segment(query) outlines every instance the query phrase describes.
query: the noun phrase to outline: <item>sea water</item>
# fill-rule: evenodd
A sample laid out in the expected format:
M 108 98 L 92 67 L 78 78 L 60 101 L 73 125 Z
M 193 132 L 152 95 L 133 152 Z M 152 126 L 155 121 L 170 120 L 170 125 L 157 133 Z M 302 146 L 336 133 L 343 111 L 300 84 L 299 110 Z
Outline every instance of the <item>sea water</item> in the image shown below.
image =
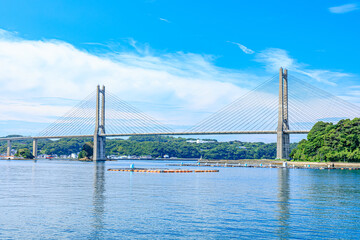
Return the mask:
M 51 160 L 0 161 L 0 239 L 228 239 L 232 238 L 239 239 L 358 239 L 360 235 L 360 171 L 348 170 L 277 169 L 273 168 L 227 168 L 219 167 L 211 168 L 221 170 L 217 173 L 136 173 L 107 171 L 108 168 L 129 167 L 132 163 L 137 167 L 160 168 L 209 169 L 204 167 L 168 167 L 164 161 L 115 161 L 103 163 Z

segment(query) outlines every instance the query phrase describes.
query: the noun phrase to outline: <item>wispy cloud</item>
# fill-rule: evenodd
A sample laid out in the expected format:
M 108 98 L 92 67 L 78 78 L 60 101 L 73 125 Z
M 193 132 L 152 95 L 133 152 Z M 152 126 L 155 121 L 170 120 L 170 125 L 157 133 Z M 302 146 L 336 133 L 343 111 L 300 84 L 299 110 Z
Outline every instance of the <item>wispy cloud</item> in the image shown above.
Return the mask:
M 170 21 L 164 18 L 159 18 L 160 20 L 166 22 L 166 23 L 170 23 Z
M 149 44 L 138 44 L 138 42 L 132 38 L 128 38 L 127 40 L 128 44 L 134 48 L 138 54 L 145 55 L 150 55 L 150 49 L 148 45 Z
M 256 54 L 255 61 L 263 63 L 267 70 L 270 72 L 278 71 L 280 67 L 291 69 L 291 71 L 307 76 L 319 82 L 325 83 L 331 85 L 336 85 L 336 82 L 342 79 L 352 77 L 352 75 L 347 73 L 340 72 L 321 69 L 309 69 L 308 65 L 304 64 L 305 63 L 300 63 L 295 59 L 289 56 L 288 52 L 282 49 L 274 48 L 270 48 Z
M 343 99 L 349 101 L 353 103 L 359 103 L 360 101 L 360 85 L 351 85 L 353 86 L 348 86 L 345 90 L 345 91 L 342 96 L 339 96 Z
M 310 69 L 307 65 L 299 63 L 284 50 L 274 48 L 265 50 L 255 54 L 256 61 L 264 65 L 270 74 L 259 71 L 255 74 L 247 71 L 229 69 L 218 67 L 214 64 L 214 56 L 180 52 L 163 54 L 158 54 L 145 44 L 138 43 L 133 39 L 129 39 L 128 43 L 136 49 L 93 54 L 87 51 L 78 49 L 66 42 L 50 40 L 36 41 L 19 38 L 8 32 L 0 29 L 0 83 L 1 87 L 0 106 L 0 122 L 19 121 L 32 122 L 34 127 L 29 127 L 27 132 L 7 132 L 9 133 L 30 134 L 40 132 L 39 126 L 43 127 L 44 123 L 50 123 L 57 117 L 65 113 L 73 102 L 83 99 L 88 93 L 93 92 L 97 84 L 106 85 L 106 89 L 138 107 L 163 122 L 175 126 L 182 125 L 184 129 L 201 120 L 208 114 L 217 110 L 241 96 L 277 72 L 280 66 L 286 67 L 293 71 L 313 77 L 319 81 L 333 84 L 341 78 L 350 76 L 349 74 L 319 69 Z M 4 135 L 5 128 L 1 128 L 0 135 Z M 166 109 L 161 107 L 166 102 Z
M 85 42 L 82 44 L 89 45 L 94 45 L 104 47 L 110 47 L 108 45 L 100 43 L 92 42 Z
M 235 42 L 227 41 L 227 42 L 237 45 L 243 52 L 247 54 L 251 54 L 255 53 L 254 51 L 239 43 Z
M 63 114 L 69 109 L 69 101 L 63 101 L 63 104 L 55 104 L 51 101 L 45 100 L 49 97 L 80 100 L 93 90 L 97 84 L 105 84 L 108 90 L 139 107 L 164 122 L 174 125 L 191 125 L 201 120 L 205 115 L 218 109 L 237 98 L 267 78 L 250 73 L 217 67 L 213 62 L 214 56 L 179 52 L 159 55 L 151 53 L 131 38 L 128 43 L 133 46 L 136 51 L 109 52 L 101 54 L 94 54 L 76 48 L 72 45 L 65 42 L 49 40 L 35 41 L 18 38 L 5 30 L 0 36 L 0 82 L 2 90 L 0 110 L 1 112 L 0 121 L 24 120 L 39 123 L 52 122 L 54 118 Z M 147 107 L 153 105 L 158 105 L 165 102 L 174 108 L 161 111 Z M 142 106 L 142 102 L 149 103 Z
M 354 11 L 359 9 L 359 8 L 358 4 L 352 3 L 354 4 L 347 4 L 339 6 L 334 7 L 330 7 L 329 10 L 331 13 L 340 14 L 349 12 Z

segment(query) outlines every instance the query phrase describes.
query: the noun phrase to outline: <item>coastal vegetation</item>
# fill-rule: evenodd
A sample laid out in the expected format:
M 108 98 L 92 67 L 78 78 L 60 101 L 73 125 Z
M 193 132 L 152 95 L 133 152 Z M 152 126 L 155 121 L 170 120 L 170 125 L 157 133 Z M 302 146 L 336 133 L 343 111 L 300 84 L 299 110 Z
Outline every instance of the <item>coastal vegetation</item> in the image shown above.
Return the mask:
M 107 140 L 106 150 L 108 155 L 137 155 L 135 156 L 150 155 L 153 157 L 162 157 L 167 154 L 169 157 L 186 158 L 221 159 L 235 160 L 238 159 L 271 159 L 276 157 L 276 143 L 270 143 L 268 144 L 260 142 L 251 143 L 251 142 L 232 141 L 226 142 L 219 142 L 213 139 L 205 139 L 198 143 L 195 139 L 191 139 L 160 136 L 149 136 L 145 137 L 139 136 L 131 137 L 127 140 Z M 297 144 L 292 144 L 293 149 Z
M 248 142 L 235 141 L 223 142 L 219 142 L 213 139 L 205 139 L 198 141 L 192 138 L 173 137 L 163 136 L 134 136 L 127 139 L 107 139 L 106 144 L 106 155 L 112 155 L 119 156 L 123 155 L 130 156 L 142 156 L 163 157 L 166 155 L 170 157 L 183 158 L 223 159 L 235 160 L 238 159 L 274 159 L 276 156 L 276 143 Z M 69 155 L 72 153 L 79 153 L 81 158 L 88 157 L 92 155 L 88 147 L 92 146 L 92 138 L 83 139 L 69 138 L 65 138 L 54 141 L 52 140 L 38 140 L 38 148 L 40 153 L 48 155 Z M 18 150 L 24 148 L 32 149 L 32 140 L 22 140 L 12 142 L 12 148 Z M 6 141 L 0 141 L 0 152 L 6 152 Z M 291 144 L 291 148 L 296 147 L 296 144 Z
M 300 141 L 297 148 L 293 149 L 290 155 L 294 160 L 309 161 L 337 161 L 356 162 L 360 162 L 360 118 L 356 118 L 352 120 L 347 119 L 339 121 L 337 124 L 329 123 L 320 121 L 313 126 L 306 139 Z
M 121 156 L 150 156 L 154 158 L 161 157 L 189 158 L 220 159 L 234 160 L 239 159 L 274 159 L 276 156 L 276 143 L 248 142 L 234 141 L 222 142 L 212 139 L 207 139 L 199 140 L 191 138 L 174 137 L 166 136 L 134 136 L 127 139 L 107 139 L 106 146 L 106 155 Z M 333 161 L 360 162 L 360 118 L 342 120 L 335 124 L 320 121 L 313 126 L 306 139 L 302 140 L 298 143 L 292 143 L 290 147 L 292 149 L 290 156 L 293 160 L 306 161 Z M 93 145 L 91 138 L 84 139 L 70 138 L 55 140 L 38 140 L 38 147 L 41 154 L 52 155 L 69 155 L 72 153 L 79 153 L 79 159 L 85 158 L 86 159 L 91 158 Z M 12 148 L 17 150 L 17 156 L 21 156 L 25 158 L 33 158 L 31 153 L 32 145 L 32 140 L 22 140 L 12 142 Z M 6 152 L 6 141 L 0 141 L 0 152 Z
M 78 156 L 78 159 L 90 159 L 93 155 L 93 142 L 86 142 L 83 146 L 81 151 L 80 152 Z
M 38 140 L 38 145 L 39 153 L 44 154 L 50 155 L 54 154 L 59 155 L 69 155 L 72 153 L 77 153 L 81 151 L 83 146 L 86 142 L 92 141 L 92 139 L 90 138 L 76 139 L 78 138 L 64 138 L 62 139 L 54 140 L 42 139 Z M 12 141 L 12 149 L 17 150 L 24 148 L 32 149 L 32 142 L 31 138 L 26 140 L 22 140 Z M 7 141 L 0 141 L 0 153 L 6 153 L 6 147 Z M 16 135 L 17 137 L 21 137 L 20 135 Z M 6 136 L 9 137 L 11 136 Z
M 34 157 L 30 150 L 27 148 L 21 148 L 23 149 L 19 149 L 15 155 L 17 157 L 22 157 L 26 159 L 33 159 Z

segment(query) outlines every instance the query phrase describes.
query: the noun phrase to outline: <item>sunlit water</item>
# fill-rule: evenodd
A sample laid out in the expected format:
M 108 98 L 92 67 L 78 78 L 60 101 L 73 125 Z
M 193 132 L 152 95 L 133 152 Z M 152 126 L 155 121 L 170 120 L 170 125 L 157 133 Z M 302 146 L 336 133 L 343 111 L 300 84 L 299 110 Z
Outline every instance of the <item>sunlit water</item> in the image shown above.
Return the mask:
M 36 162 L 32 161 L 0 161 L 0 239 L 228 239 L 232 238 L 275 239 L 325 239 L 358 239 L 360 235 L 360 171 L 340 170 L 266 169 L 262 168 L 218 168 L 220 173 L 182 173 L 168 174 L 113 172 L 106 170 L 112 167 L 128 167 L 132 162 L 119 161 L 94 164 L 86 162 L 40 160 Z M 135 161 L 135 167 L 166 167 L 167 162 Z

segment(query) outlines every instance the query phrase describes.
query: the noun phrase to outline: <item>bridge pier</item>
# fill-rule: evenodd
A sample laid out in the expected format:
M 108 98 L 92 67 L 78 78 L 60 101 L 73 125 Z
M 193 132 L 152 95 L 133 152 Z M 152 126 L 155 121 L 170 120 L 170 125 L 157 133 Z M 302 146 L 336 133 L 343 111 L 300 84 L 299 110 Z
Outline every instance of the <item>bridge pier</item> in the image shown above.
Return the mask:
M 12 148 L 11 144 L 11 140 L 7 140 L 7 156 L 10 156 L 11 154 L 11 146 Z
M 105 147 L 106 143 L 106 137 L 104 136 L 99 135 L 101 134 L 105 134 L 105 86 L 102 87 L 102 90 L 100 90 L 100 86 L 98 84 L 97 88 L 96 105 L 96 110 L 95 129 L 94 136 L 93 141 L 94 139 L 93 154 L 93 161 L 105 161 L 106 159 Z M 101 108 L 100 105 L 100 97 L 101 99 Z
M 277 159 L 289 159 L 290 151 L 290 138 L 289 134 L 284 132 L 285 131 L 289 130 L 288 111 L 288 76 L 287 69 L 284 69 L 280 68 L 279 73 L 279 104 L 278 117 L 277 140 Z
M 93 161 L 102 161 L 106 160 L 105 148 L 106 142 L 106 138 L 98 135 L 96 136 L 94 136 L 94 142 L 93 157 Z
M 32 153 L 34 157 L 35 160 L 37 157 L 38 150 L 38 146 L 37 141 L 39 140 L 34 138 L 33 141 L 33 153 Z

